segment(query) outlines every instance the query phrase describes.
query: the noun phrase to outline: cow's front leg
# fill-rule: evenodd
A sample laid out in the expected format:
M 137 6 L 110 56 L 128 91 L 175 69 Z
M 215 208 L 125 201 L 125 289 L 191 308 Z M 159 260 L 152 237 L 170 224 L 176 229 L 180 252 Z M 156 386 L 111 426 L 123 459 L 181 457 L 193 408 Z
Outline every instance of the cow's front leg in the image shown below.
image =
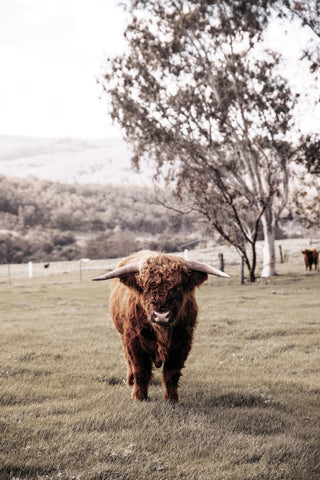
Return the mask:
M 179 380 L 181 376 L 181 371 L 176 368 L 169 368 L 165 363 L 163 370 L 163 382 L 165 390 L 165 399 L 174 402 L 179 402 L 178 387 Z
M 127 375 L 126 382 L 128 386 L 133 386 L 134 382 L 134 378 L 133 369 L 132 365 L 131 356 L 125 345 L 124 346 L 124 354 L 127 365 Z
M 192 335 L 183 330 L 175 331 L 174 340 L 174 349 L 171 350 L 163 368 L 163 382 L 165 390 L 165 399 L 170 401 L 177 402 L 179 401 L 178 388 L 179 380 L 182 374 L 181 373 L 191 348 L 192 342 Z
M 148 390 L 149 386 L 152 376 L 152 361 L 149 355 L 146 354 L 137 343 L 136 343 L 128 348 L 128 355 L 130 359 L 130 372 L 129 376 L 130 378 L 129 385 L 133 385 L 133 391 L 132 396 L 133 400 L 147 400 L 148 396 Z
M 145 366 L 140 366 L 135 370 L 134 375 L 134 387 L 132 396 L 133 400 L 148 400 L 148 390 L 151 379 L 152 373 L 152 367 L 150 363 L 150 369 Z

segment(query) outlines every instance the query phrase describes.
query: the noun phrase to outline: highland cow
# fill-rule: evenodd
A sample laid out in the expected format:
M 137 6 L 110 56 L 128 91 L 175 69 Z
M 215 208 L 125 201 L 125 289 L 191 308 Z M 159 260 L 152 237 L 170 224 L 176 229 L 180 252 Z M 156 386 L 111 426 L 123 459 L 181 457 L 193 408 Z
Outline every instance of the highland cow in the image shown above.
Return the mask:
M 133 400 L 146 400 L 148 396 L 148 390 L 152 375 L 153 364 L 157 369 L 163 366 L 163 382 L 166 400 L 179 401 L 178 384 L 182 369 L 191 349 L 194 329 L 196 325 L 198 309 L 195 297 L 195 289 L 208 279 L 208 274 L 224 277 L 230 276 L 206 264 L 193 261 L 188 261 L 178 255 L 171 255 L 148 251 L 142 251 L 123 260 L 115 270 L 92 280 L 100 280 L 113 279 L 110 300 L 110 311 L 115 327 L 121 336 L 127 367 L 127 384 L 133 387 Z
M 307 250 L 303 250 L 302 253 L 304 257 L 305 266 L 306 272 L 307 270 L 311 271 L 312 269 L 312 265 L 314 264 L 315 271 L 316 270 L 318 270 L 318 259 L 319 253 L 317 249 L 305 249 Z

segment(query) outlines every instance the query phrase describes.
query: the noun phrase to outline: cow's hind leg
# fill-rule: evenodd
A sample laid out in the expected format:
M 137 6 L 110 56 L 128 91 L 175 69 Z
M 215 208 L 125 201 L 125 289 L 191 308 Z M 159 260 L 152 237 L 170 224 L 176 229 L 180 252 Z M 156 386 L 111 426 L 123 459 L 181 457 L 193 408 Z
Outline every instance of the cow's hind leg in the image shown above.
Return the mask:
M 126 382 L 129 387 L 130 385 L 130 387 L 134 385 L 134 377 L 133 370 L 132 366 L 131 361 L 128 357 L 127 360 L 127 378 Z

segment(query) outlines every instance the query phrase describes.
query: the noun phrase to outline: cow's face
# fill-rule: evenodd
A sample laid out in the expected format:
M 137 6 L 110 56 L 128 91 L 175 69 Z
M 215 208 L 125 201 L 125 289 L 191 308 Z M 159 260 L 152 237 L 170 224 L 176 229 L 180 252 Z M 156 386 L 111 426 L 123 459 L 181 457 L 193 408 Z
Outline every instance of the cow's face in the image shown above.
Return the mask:
M 165 326 L 172 325 L 176 323 L 180 309 L 183 303 L 184 293 L 182 281 L 176 281 L 178 283 L 168 286 L 164 280 L 163 282 L 156 286 L 152 286 L 152 282 L 144 288 L 141 297 L 141 303 L 149 321 L 154 324 Z
M 185 297 L 195 286 L 199 285 L 206 280 L 207 275 L 203 273 L 190 271 L 183 263 L 157 262 L 153 259 L 141 266 L 139 273 L 123 277 L 120 280 L 130 288 L 135 289 L 139 294 L 139 300 L 149 322 L 155 325 L 168 326 L 174 325 L 178 319 L 180 310 L 183 304 Z

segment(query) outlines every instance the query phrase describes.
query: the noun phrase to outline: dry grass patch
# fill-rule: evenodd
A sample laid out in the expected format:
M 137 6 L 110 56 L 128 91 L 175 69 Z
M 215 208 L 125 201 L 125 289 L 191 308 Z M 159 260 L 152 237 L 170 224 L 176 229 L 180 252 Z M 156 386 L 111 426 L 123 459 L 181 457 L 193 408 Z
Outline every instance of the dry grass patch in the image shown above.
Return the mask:
M 160 371 L 156 371 L 148 402 L 134 403 L 130 400 L 130 391 L 124 383 L 126 371 L 119 339 L 108 316 L 108 287 L 86 281 L 80 284 L 75 274 L 58 275 L 53 283 L 46 278 L 33 279 L 17 286 L 2 288 L 0 294 L 1 361 L 0 374 L 0 479 L 95 480 L 135 479 L 240 480 L 318 480 L 320 476 L 320 452 L 319 377 L 320 371 L 319 296 L 320 274 L 298 274 L 295 268 L 284 267 L 278 278 L 240 287 L 236 278 L 229 282 L 216 280 L 198 291 L 200 314 L 193 348 L 181 380 L 181 403 L 174 405 L 164 402 Z

